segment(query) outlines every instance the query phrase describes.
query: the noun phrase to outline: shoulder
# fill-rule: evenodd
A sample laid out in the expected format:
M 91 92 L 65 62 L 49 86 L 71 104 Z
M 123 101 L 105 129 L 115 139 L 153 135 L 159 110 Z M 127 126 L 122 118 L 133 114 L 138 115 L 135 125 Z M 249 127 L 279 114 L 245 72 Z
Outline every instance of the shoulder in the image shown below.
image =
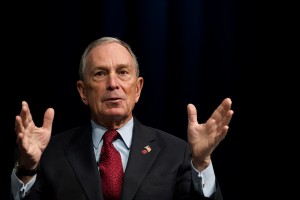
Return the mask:
M 81 126 L 72 128 L 65 131 L 63 131 L 52 136 L 50 141 L 49 146 L 56 146 L 56 149 L 58 146 L 65 147 L 69 144 L 76 143 L 77 141 L 89 139 L 87 138 L 91 137 L 91 125 L 88 123 L 86 123 Z
M 177 145 L 181 146 L 185 146 L 187 145 L 187 141 L 183 139 L 178 137 L 173 134 L 157 128 L 149 126 L 143 124 L 135 118 L 134 119 L 134 132 L 138 133 L 136 134 L 141 134 L 145 137 L 147 137 L 150 141 L 150 139 L 154 139 L 155 140 L 162 145 L 168 145 L 177 146 Z

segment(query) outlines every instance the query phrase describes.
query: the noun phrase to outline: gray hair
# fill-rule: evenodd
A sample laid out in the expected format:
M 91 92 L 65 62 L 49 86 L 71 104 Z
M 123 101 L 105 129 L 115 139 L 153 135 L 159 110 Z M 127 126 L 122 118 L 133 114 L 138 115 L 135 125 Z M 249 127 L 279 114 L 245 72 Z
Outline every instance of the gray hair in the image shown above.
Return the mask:
M 128 52 L 129 52 L 133 59 L 136 70 L 136 74 L 138 78 L 139 76 L 139 66 L 136 55 L 133 52 L 130 46 L 125 42 L 117 38 L 113 37 L 103 37 L 94 41 L 87 46 L 84 52 L 81 57 L 79 68 L 79 78 L 82 80 L 84 80 L 84 71 L 86 60 L 86 58 L 89 52 L 94 48 L 100 45 L 107 43 L 117 43 L 121 45 L 126 48 Z

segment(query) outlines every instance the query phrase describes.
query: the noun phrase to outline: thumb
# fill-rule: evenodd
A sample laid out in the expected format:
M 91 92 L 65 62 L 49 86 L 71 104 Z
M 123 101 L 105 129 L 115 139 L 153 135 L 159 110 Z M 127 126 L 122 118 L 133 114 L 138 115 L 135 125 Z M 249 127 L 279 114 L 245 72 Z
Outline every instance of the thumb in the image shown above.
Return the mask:
M 51 130 L 53 121 L 54 119 L 54 113 L 55 113 L 53 108 L 48 108 L 45 113 L 44 115 L 43 128 L 45 128 L 49 130 Z
M 192 104 L 188 104 L 187 107 L 188 123 L 189 125 L 193 123 L 198 123 L 197 118 L 197 112 L 196 107 Z

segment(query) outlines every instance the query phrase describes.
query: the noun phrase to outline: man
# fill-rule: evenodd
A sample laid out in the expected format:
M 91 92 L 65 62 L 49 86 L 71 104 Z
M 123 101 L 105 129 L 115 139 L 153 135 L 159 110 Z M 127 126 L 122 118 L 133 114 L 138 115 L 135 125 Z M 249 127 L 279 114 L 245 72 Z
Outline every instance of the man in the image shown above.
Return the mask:
M 52 125 L 54 117 L 54 109 L 50 108 L 46 110 L 42 127 L 36 127 L 32 118 L 28 103 L 23 100 L 20 115 L 16 116 L 15 127 L 19 152 L 19 160 L 11 175 L 13 199 L 61 199 L 66 200 L 85 199 L 102 200 L 106 195 L 103 189 L 105 173 L 99 173 L 99 169 L 102 162 L 100 159 L 103 155 L 100 149 L 105 146 L 102 137 L 107 130 L 116 130 L 119 134 L 118 139 L 113 142 L 113 146 L 120 153 L 123 172 L 121 193 L 117 199 L 130 200 L 209 199 L 222 200 L 222 194 L 214 174 L 211 158 L 212 152 L 228 133 L 228 126 L 233 114 L 231 107 L 232 102 L 229 98 L 225 98 L 204 124 L 198 124 L 196 108 L 191 104 L 187 105 L 188 121 L 188 142 L 160 130 L 143 125 L 131 112 L 138 101 L 141 93 L 144 81 L 139 75 L 139 67 L 136 57 L 129 46 L 124 42 L 116 38 L 108 37 L 103 37 L 91 43 L 83 53 L 79 70 L 80 79 L 77 83 L 78 92 L 84 104 L 89 106 L 91 113 L 91 122 L 82 126 L 51 137 Z

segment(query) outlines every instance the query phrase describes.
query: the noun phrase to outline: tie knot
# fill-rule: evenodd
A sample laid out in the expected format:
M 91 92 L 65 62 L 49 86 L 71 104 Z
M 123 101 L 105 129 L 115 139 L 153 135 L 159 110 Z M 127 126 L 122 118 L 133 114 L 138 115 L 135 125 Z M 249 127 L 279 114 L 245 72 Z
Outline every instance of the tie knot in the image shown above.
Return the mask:
M 104 135 L 103 138 L 104 142 L 106 142 L 110 143 L 117 139 L 119 134 L 118 133 L 116 130 L 107 130 Z

